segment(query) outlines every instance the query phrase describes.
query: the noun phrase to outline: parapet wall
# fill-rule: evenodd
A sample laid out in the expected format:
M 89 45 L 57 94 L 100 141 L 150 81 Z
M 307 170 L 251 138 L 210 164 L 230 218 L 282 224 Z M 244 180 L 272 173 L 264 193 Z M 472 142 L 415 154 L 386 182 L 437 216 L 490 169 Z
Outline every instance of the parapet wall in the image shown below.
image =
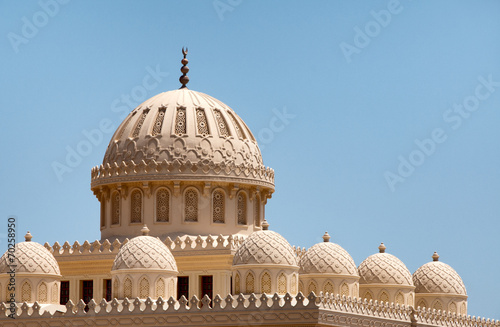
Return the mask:
M 176 237 L 173 241 L 169 236 L 163 242 L 172 252 L 181 251 L 216 250 L 236 250 L 244 240 L 244 237 L 231 235 L 203 236 L 195 236 Z M 101 243 L 97 240 L 91 243 L 86 240 L 82 245 L 76 240 L 72 245 L 66 241 L 62 246 L 56 241 L 52 246 L 47 242 L 43 245 L 56 257 L 76 255 L 97 254 L 105 254 L 118 253 L 120 247 L 128 242 L 128 238 L 121 242 L 116 238 L 112 243 L 107 239 Z
M 212 301 L 207 295 L 200 300 L 194 295 L 189 301 L 183 297 L 178 301 L 172 298 L 166 301 L 161 298 L 156 300 L 146 299 L 102 301 L 98 304 L 93 300 L 86 305 L 81 299 L 76 305 L 70 301 L 65 306 L 60 306 L 62 310 L 50 313 L 48 308 L 40 306 L 37 302 L 33 304 L 24 303 L 18 306 L 15 319 L 8 318 L 9 310 L 8 304 L 0 303 L 0 325 L 7 327 L 14 326 L 107 326 L 111 325 L 130 326 L 148 326 L 155 325 L 186 326 L 275 325 L 292 325 L 301 326 L 310 325 L 337 326 L 410 327 L 429 327 L 433 326 L 454 327 L 500 327 L 500 321 L 453 314 L 447 312 L 417 308 L 398 304 L 363 300 L 355 298 L 335 296 L 321 293 L 318 297 L 313 293 L 306 297 L 300 291 L 297 296 L 285 295 L 228 295 L 223 299 L 217 294 Z

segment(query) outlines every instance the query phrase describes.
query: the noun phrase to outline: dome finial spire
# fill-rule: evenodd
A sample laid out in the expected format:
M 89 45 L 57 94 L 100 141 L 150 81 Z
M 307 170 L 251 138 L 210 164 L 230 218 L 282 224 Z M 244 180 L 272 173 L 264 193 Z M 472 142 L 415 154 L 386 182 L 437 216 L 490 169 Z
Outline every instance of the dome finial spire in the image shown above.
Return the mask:
M 144 236 L 148 236 L 150 231 L 146 224 L 145 223 L 141 230 L 141 234 Z
M 25 240 L 26 242 L 30 242 L 32 238 L 32 236 L 30 232 L 31 231 L 27 231 L 26 235 L 25 236 Z
M 323 241 L 325 242 L 329 242 L 330 238 L 330 236 L 327 231 L 326 231 L 324 235 L 323 236 Z
M 437 252 L 434 252 L 432 256 L 433 261 L 439 261 L 439 256 Z
M 379 253 L 385 253 L 386 247 L 383 242 L 382 242 L 378 248 L 379 249 Z
M 264 219 L 261 225 L 262 226 L 262 230 L 268 230 L 269 226 L 269 224 L 266 219 Z
M 186 58 L 188 52 L 188 48 L 184 49 L 184 46 L 182 49 L 183 58 L 180 62 L 184 65 L 181 67 L 181 71 L 183 74 L 179 79 L 179 80 L 182 85 L 180 88 L 180 89 L 185 88 L 187 88 L 186 84 L 189 82 L 189 77 L 186 75 L 189 71 L 189 69 L 187 65 L 188 61 Z

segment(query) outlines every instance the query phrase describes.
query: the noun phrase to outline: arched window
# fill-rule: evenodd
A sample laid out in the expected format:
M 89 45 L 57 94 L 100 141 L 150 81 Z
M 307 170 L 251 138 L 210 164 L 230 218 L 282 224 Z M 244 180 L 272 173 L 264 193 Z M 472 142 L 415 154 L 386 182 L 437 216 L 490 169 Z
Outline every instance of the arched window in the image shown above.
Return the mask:
M 168 190 L 164 188 L 160 188 L 156 193 L 156 221 L 159 222 L 169 222 L 170 206 L 170 194 Z
M 119 279 L 116 277 L 115 277 L 112 288 L 112 293 L 114 298 L 119 298 Z
M 409 306 L 413 306 L 414 304 L 414 294 L 415 293 L 411 292 L 408 297 L 408 304 Z
M 345 283 L 344 282 L 341 286 L 341 296 L 345 296 L 348 297 L 349 295 L 349 288 L 347 284 Z
M 467 314 L 467 310 L 466 303 L 462 303 L 461 308 L 461 313 L 462 315 L 466 315 Z
M 385 291 L 381 293 L 379 297 L 379 301 L 385 302 L 389 302 L 389 297 L 388 295 Z
M 139 285 L 139 297 L 141 298 L 145 298 L 149 297 L 149 289 L 150 287 L 148 279 L 145 277 L 143 277 L 140 282 Z
M 156 283 L 155 290 L 155 298 L 157 299 L 160 297 L 164 298 L 165 296 L 165 283 L 163 279 L 161 278 L 159 278 Z
M 448 311 L 451 313 L 457 313 L 457 305 L 453 302 L 452 301 L 449 305 L 449 307 Z
M 443 306 L 441 302 L 442 301 L 437 300 L 433 305 L 433 309 L 438 310 L 443 310 Z
M 299 292 L 305 293 L 304 292 L 304 286 L 303 282 L 299 280 Z
M 133 223 L 141 223 L 142 221 L 142 213 L 143 201 L 142 192 L 137 189 L 133 191 L 132 190 L 130 204 L 131 204 L 130 211 L 130 222 Z
M 22 286 L 21 291 L 21 302 L 31 302 L 32 300 L 32 291 L 31 284 L 27 281 L 25 281 Z
M 57 283 L 55 283 L 52 285 L 51 298 L 51 303 L 59 304 L 59 292 Z
M 240 274 L 238 273 L 236 273 L 235 277 L 235 281 L 234 290 L 235 294 L 237 294 L 241 293 L 240 286 Z
M 396 304 L 403 305 L 404 305 L 404 297 L 402 293 L 400 292 L 399 292 L 396 297 L 396 301 L 395 299 Z
M 132 281 L 128 278 L 126 278 L 124 282 L 124 297 L 131 299 L 132 297 Z
M 238 224 L 242 225 L 246 225 L 247 223 L 247 198 L 245 193 L 243 192 L 239 192 L 237 198 L 237 214 Z
M 372 294 L 368 291 L 367 291 L 364 296 L 364 298 L 368 301 L 373 300 L 373 298 Z
M 323 289 L 323 293 L 329 293 L 330 295 L 334 293 L 334 288 L 333 284 L 329 281 L 327 281 L 324 286 Z
M 261 293 L 266 293 L 270 294 L 271 292 L 271 277 L 269 273 L 267 272 L 266 272 L 262 275 L 261 280 Z
M 308 289 L 308 295 L 312 292 L 313 292 L 317 295 L 318 295 L 318 291 L 316 283 L 313 281 L 312 280 L 309 284 Z
M 216 223 L 224 223 L 225 221 L 225 199 L 224 192 L 220 190 L 216 190 L 213 192 L 212 199 L 212 212 L 213 222 Z
M 254 286 L 255 282 L 255 278 L 253 273 L 249 271 L 246 277 L 246 292 L 247 294 L 254 293 L 255 291 Z
M 111 218 L 112 216 L 111 223 L 112 225 L 116 225 L 120 224 L 120 193 L 116 191 L 112 193 L 111 202 Z
M 420 309 L 427 308 L 427 304 L 426 303 L 423 299 L 419 301 L 417 305 L 417 307 L 418 307 L 422 308 Z
M 297 277 L 295 273 L 292 275 L 291 286 L 291 292 L 294 296 L 297 292 Z
M 261 222 L 260 215 L 260 196 L 258 193 L 255 197 L 254 202 L 254 223 L 256 227 L 260 227 Z
M 185 221 L 194 222 L 198 221 L 198 192 L 194 189 L 190 188 L 192 189 L 188 189 L 185 193 L 185 208 L 184 212 L 185 216 Z

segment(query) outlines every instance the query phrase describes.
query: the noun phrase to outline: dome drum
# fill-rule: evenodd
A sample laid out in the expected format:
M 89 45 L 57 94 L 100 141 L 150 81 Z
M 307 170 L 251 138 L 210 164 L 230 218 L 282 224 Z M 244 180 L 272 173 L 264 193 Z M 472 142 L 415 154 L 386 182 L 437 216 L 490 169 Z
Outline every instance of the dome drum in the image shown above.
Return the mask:
M 255 230 L 260 230 L 266 201 L 270 195 L 261 189 L 244 185 L 221 183 L 207 183 L 166 182 L 162 183 L 132 183 L 107 188 L 97 195 L 101 203 L 101 239 L 107 239 L 131 237 L 136 233 L 137 226 L 144 224 L 153 227 L 154 235 L 163 238 L 180 233 L 190 235 L 249 235 Z

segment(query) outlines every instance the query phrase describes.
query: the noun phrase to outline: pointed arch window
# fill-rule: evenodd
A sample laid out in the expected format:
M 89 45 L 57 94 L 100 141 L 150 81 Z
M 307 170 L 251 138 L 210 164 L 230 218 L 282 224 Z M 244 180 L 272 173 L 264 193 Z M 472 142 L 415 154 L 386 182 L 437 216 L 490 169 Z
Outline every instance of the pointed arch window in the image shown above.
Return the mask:
M 269 273 L 267 272 L 266 272 L 262 275 L 261 280 L 261 293 L 265 293 L 270 294 L 271 292 L 271 277 Z
M 287 291 L 287 279 L 284 273 L 281 273 L 278 278 L 278 293 L 281 294 L 285 294 Z
M 156 221 L 159 222 L 169 222 L 170 208 L 170 192 L 166 189 L 164 188 L 160 188 L 156 193 Z
M 379 297 L 379 301 L 385 302 L 389 302 L 389 297 L 388 295 L 385 291 L 381 293 Z
M 253 273 L 249 271 L 246 277 L 246 292 L 247 294 L 254 293 L 255 291 L 254 285 L 255 283 L 255 278 Z
M 143 277 L 140 282 L 139 285 L 139 297 L 144 299 L 145 298 L 149 297 L 150 294 L 149 289 L 150 287 L 148 279 L 145 277 Z
M 128 278 L 126 278 L 124 282 L 124 297 L 131 299 L 132 297 L 132 281 Z
M 236 273 L 235 278 L 234 286 L 234 290 L 235 294 L 237 294 L 241 293 L 240 284 L 240 274 L 238 273 Z
M 225 196 L 223 191 L 221 190 L 216 190 L 213 192 L 212 199 L 212 212 L 213 222 L 216 223 L 224 223 L 225 221 Z
M 327 281 L 324 286 L 323 289 L 324 294 L 329 293 L 330 295 L 334 293 L 334 288 L 333 284 L 329 281 Z
M 313 292 L 317 295 L 318 295 L 318 292 L 316 283 L 313 281 L 311 281 L 308 287 L 308 293 L 309 295 L 312 291 Z
M 45 282 L 43 282 L 39 285 L 38 290 L 38 297 L 37 301 L 41 303 L 47 303 L 48 301 L 48 291 L 47 286 Z
M 25 281 L 22 286 L 21 291 L 21 302 L 31 302 L 32 300 L 32 291 L 31 284 L 27 281 Z
M 198 220 L 198 192 L 194 189 L 190 188 L 192 189 L 188 189 L 185 193 L 185 204 L 184 211 L 185 221 L 190 222 L 197 222 Z
M 132 191 L 131 195 L 130 204 L 131 204 L 130 211 L 130 222 L 133 223 L 140 223 L 142 222 L 143 200 L 142 192 L 140 190 L 136 189 L 136 190 Z
M 165 283 L 163 279 L 163 278 L 160 277 L 157 281 L 156 283 L 155 292 L 155 298 L 159 298 L 160 297 L 164 298 L 165 296 Z
M 111 202 L 111 223 L 112 225 L 116 225 L 120 224 L 120 203 L 121 201 L 119 192 L 116 191 L 112 193 Z
M 245 193 L 243 192 L 239 192 L 237 198 L 237 214 L 238 224 L 242 225 L 246 225 L 247 223 L 247 197 Z

